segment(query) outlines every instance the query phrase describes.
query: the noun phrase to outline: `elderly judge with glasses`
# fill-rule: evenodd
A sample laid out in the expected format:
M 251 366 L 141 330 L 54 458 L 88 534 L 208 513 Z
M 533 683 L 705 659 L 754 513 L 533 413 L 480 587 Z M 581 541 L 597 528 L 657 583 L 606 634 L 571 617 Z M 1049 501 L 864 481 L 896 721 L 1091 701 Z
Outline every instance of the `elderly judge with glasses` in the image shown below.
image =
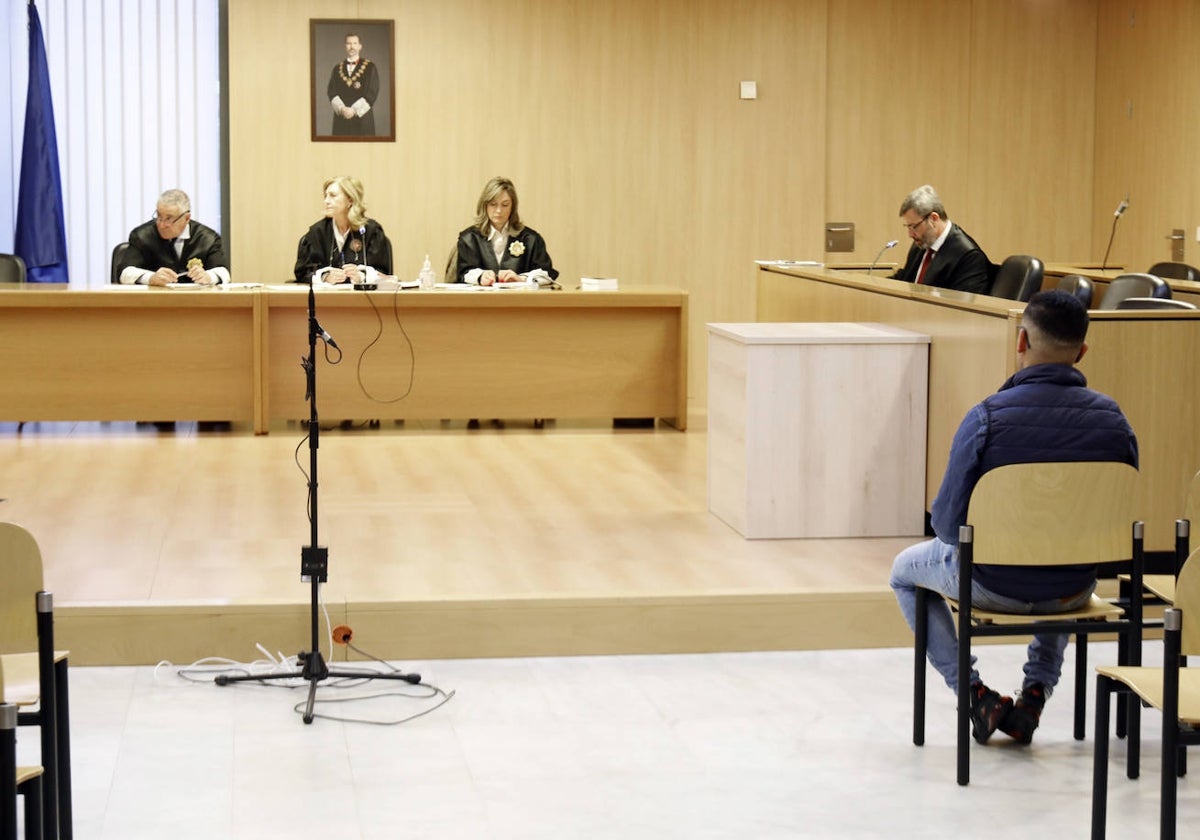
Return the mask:
M 133 229 L 128 236 L 128 247 L 121 257 L 117 272 L 119 283 L 163 286 L 173 283 L 193 283 L 203 285 L 216 285 L 230 282 L 229 261 L 224 249 L 221 237 L 216 231 L 192 219 L 190 201 L 186 193 L 178 189 L 169 189 L 159 197 L 153 219 Z

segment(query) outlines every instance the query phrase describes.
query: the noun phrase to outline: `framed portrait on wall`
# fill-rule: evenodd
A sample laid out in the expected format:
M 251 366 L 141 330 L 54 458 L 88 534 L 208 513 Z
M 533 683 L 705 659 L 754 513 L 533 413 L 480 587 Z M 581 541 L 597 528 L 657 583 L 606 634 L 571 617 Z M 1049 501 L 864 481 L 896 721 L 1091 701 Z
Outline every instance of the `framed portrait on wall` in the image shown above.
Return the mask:
M 310 19 L 310 77 L 313 141 L 386 142 L 395 140 L 394 20 L 339 19 Z

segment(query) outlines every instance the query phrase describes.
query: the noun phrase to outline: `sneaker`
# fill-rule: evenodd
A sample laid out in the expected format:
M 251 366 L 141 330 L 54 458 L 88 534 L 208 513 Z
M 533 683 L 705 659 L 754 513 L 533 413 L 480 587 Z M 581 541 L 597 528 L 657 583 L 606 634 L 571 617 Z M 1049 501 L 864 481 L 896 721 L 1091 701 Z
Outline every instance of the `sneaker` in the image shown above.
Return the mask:
M 1013 710 L 1013 701 L 1011 697 L 1000 695 L 981 682 L 971 685 L 971 711 L 970 715 L 974 740 L 981 744 L 985 744 L 1000 725 L 1000 722 Z
M 1022 745 L 1031 743 L 1034 731 L 1037 729 L 1046 698 L 1044 686 L 1036 683 L 1023 688 L 1011 710 L 1000 720 L 999 729 Z

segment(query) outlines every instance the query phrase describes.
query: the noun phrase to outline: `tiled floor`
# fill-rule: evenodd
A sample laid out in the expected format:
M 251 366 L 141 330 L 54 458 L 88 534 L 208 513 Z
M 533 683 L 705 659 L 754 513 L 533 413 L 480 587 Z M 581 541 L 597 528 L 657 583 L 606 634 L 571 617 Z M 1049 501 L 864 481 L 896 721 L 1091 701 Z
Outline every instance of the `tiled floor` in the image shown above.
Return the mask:
M 319 719 L 307 727 L 292 710 L 306 692 L 246 684 L 225 687 L 184 681 L 170 668 L 74 668 L 71 675 L 76 836 L 82 840 L 332 838 L 339 840 L 410 838 L 847 838 L 1088 836 L 1092 742 L 1070 739 L 1069 677 L 1051 702 L 1032 748 L 1017 747 L 1000 734 L 988 747 L 972 746 L 972 785 L 959 789 L 954 782 L 953 695 L 932 680 L 927 746 L 910 744 L 911 653 L 891 650 L 544 659 L 456 660 L 400 664 L 455 696 L 440 708 L 400 726 L 381 726 Z M 1113 742 L 1109 837 L 1157 837 L 1159 717 L 1147 712 L 1143 778 L 1132 783 L 1123 776 L 1124 744 Z M 432 701 L 392 697 L 320 707 L 332 715 L 397 719 L 431 707 Z M 987 647 L 980 658 L 983 676 L 1002 690 L 1018 685 L 1023 648 Z M 1200 824 L 1200 796 L 1194 775 L 1180 783 L 1180 837 L 1194 836 Z M 400 684 L 375 682 L 357 692 L 414 691 Z M 1112 645 L 1095 645 L 1092 662 L 1113 661 Z M 321 698 L 354 694 L 322 683 Z M 36 757 L 36 739 L 25 735 L 20 748 Z

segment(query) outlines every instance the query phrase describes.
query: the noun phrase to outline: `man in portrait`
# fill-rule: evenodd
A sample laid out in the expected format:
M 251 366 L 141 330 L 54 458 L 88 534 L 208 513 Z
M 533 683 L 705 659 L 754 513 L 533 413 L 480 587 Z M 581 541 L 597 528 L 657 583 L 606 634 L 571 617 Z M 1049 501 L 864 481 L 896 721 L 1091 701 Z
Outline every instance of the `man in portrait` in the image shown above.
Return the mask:
M 327 89 L 327 95 L 333 111 L 332 136 L 350 137 L 375 136 L 374 104 L 379 94 L 380 85 L 378 68 L 374 62 L 362 56 L 362 43 L 358 34 L 350 33 L 345 36 L 346 58 L 333 66 Z

